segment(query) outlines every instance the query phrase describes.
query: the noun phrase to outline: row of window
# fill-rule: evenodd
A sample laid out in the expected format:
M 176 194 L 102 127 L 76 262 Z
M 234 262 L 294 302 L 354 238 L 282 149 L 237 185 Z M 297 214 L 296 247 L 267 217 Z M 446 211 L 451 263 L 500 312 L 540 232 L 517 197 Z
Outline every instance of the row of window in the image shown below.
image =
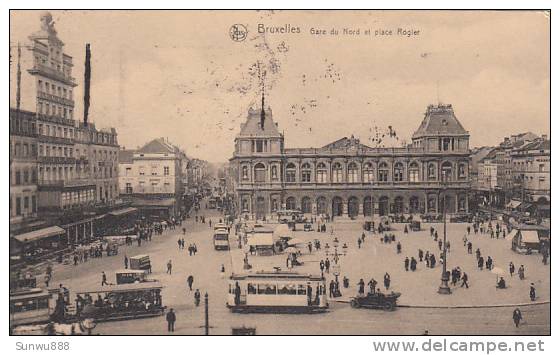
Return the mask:
M 358 164 L 354 163 L 350 163 L 347 168 L 346 175 L 346 182 L 355 183 L 360 181 Z M 336 163 L 332 165 L 331 176 L 331 181 L 335 183 L 340 182 L 344 182 L 344 171 L 341 163 Z M 321 183 L 327 183 L 329 172 L 325 163 L 318 163 L 316 171 L 316 182 Z M 367 163 L 363 165 L 362 174 L 362 182 L 371 182 L 375 181 L 375 171 L 371 163 Z M 413 162 L 408 165 L 408 181 L 413 182 L 420 182 L 420 169 L 417 163 Z M 381 162 L 377 169 L 377 181 L 385 182 L 389 180 L 390 169 L 387 163 Z M 392 181 L 405 181 L 405 169 L 402 163 L 398 162 L 394 164 L 392 175 Z M 264 164 L 259 163 L 254 166 L 254 182 L 266 182 L 266 169 Z M 285 172 L 285 182 L 296 182 L 296 165 L 290 162 L 286 167 Z M 310 164 L 306 163 L 301 166 L 301 182 L 312 182 L 312 170 Z M 444 162 L 441 167 L 441 173 L 449 178 L 453 178 L 451 162 Z M 467 163 L 462 163 L 458 165 L 457 178 L 462 179 L 467 179 Z M 427 176 L 429 180 L 437 180 L 436 172 L 437 170 L 436 164 L 428 164 Z M 241 179 L 245 181 L 250 180 L 249 171 L 249 166 L 242 166 Z M 278 166 L 272 165 L 270 170 L 271 180 L 278 180 Z
M 72 127 L 68 127 L 52 124 L 48 124 L 38 123 L 37 128 L 38 126 L 38 134 L 46 136 L 63 138 L 67 138 L 71 139 L 74 138 L 74 130 Z
M 381 197 L 378 201 L 380 208 L 388 212 L 390 206 L 390 210 L 394 213 L 403 213 L 405 210 L 404 197 L 396 196 L 391 204 L 388 197 Z M 313 213 L 312 199 L 306 196 L 301 199 L 301 205 L 298 206 L 296 198 L 290 195 L 285 201 L 285 209 L 290 210 L 300 209 L 304 213 Z M 412 213 L 425 211 L 425 207 L 421 201 L 416 195 L 409 198 L 408 212 Z M 316 210 L 318 214 L 324 214 L 329 213 L 328 203 L 326 197 L 319 197 L 316 201 Z M 348 209 L 350 214 L 357 215 L 359 210 L 359 205 L 360 201 L 355 196 L 348 199 Z M 373 199 L 370 197 L 365 197 L 363 201 L 363 211 L 364 215 L 370 215 L 373 207 Z M 436 197 L 432 196 L 426 200 L 427 206 L 427 212 L 436 212 L 438 206 Z M 464 195 L 457 198 L 457 212 L 467 211 L 467 199 Z M 271 198 L 270 205 L 270 212 L 278 211 L 279 205 L 277 198 Z M 241 207 L 242 211 L 249 211 L 250 199 L 244 197 L 241 201 Z M 343 200 L 339 197 L 335 197 L 332 202 L 333 208 L 342 209 Z M 264 198 L 260 197 L 257 201 L 257 210 L 260 206 L 264 207 Z M 447 209 L 454 210 L 454 202 L 448 205 Z
M 29 168 L 10 169 L 11 185 L 20 185 L 37 184 L 37 171 L 35 167 Z
M 68 89 L 68 90 L 64 87 L 58 86 L 53 83 L 50 83 L 39 79 L 38 82 L 38 91 L 57 96 L 66 99 L 71 100 L 73 99 L 72 90 L 73 89 Z
M 21 216 L 26 215 L 33 214 L 37 212 L 37 199 L 35 194 L 30 196 L 20 196 L 14 197 L 10 196 L 10 216 Z M 15 200 L 15 206 L 13 203 Z
M 151 175 L 153 176 L 157 176 L 158 174 L 158 170 L 159 170 L 158 166 L 152 166 L 151 169 Z M 163 169 L 163 175 L 165 176 L 169 176 L 170 174 L 170 167 L 168 166 L 164 166 Z M 128 166 L 125 170 L 125 176 L 132 176 L 132 168 Z M 144 176 L 145 174 L 145 167 L 140 165 L 139 170 L 139 175 Z
M 69 119 L 73 119 L 73 109 L 69 108 L 53 103 L 46 101 L 44 102 L 38 99 L 37 106 L 37 113 L 43 114 L 49 116 L 55 116 Z
M 13 114 L 11 109 L 10 114 L 10 133 L 13 134 L 33 135 L 36 134 L 35 124 L 34 120 L 26 119 Z M 25 116 L 30 117 L 27 113 Z
M 37 145 L 34 143 L 19 142 L 11 140 L 10 143 L 10 156 L 14 158 L 32 158 L 37 156 Z

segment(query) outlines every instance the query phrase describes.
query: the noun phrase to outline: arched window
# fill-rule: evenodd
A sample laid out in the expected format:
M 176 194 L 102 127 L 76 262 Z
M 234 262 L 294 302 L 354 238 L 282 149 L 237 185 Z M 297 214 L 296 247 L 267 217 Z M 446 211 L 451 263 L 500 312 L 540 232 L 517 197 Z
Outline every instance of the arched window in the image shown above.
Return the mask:
M 409 166 L 408 170 L 409 180 L 411 182 L 419 182 L 419 168 L 417 163 L 416 162 L 412 162 Z
M 462 180 L 467 178 L 467 165 L 464 163 L 460 163 L 458 166 L 458 178 Z
M 243 166 L 242 169 L 242 180 L 249 180 L 248 166 L 247 168 L 247 166 Z
M 265 182 L 266 178 L 266 173 L 264 164 L 260 163 L 257 163 L 254 168 L 254 170 L 255 182 L 260 183 L 261 183 Z
M 444 162 L 441 167 L 441 177 L 443 181 L 453 180 L 452 171 L 452 164 L 449 162 Z
M 359 181 L 359 177 L 358 168 L 356 164 L 352 162 L 348 166 L 348 182 L 353 183 L 357 182 Z
M 289 163 L 286 167 L 286 182 L 295 182 L 296 180 L 296 168 L 294 164 L 293 163 Z
M 319 183 L 326 183 L 327 181 L 327 176 L 328 174 L 326 166 L 324 163 L 319 163 L 317 166 L 317 173 L 316 171 L 317 181 Z
M 249 202 L 248 200 L 244 198 L 242 201 L 242 212 L 248 212 L 249 210 Z
M 367 183 L 370 183 L 374 181 L 374 171 L 371 163 L 365 163 L 363 167 L 363 181 Z
M 289 210 L 295 210 L 296 208 L 296 201 L 294 197 L 288 197 L 286 200 L 286 209 Z
M 278 169 L 276 165 L 273 165 L 271 168 L 271 179 L 273 180 L 277 180 L 278 178 Z
M 428 212 L 432 213 L 435 212 L 436 212 L 436 198 L 434 197 L 432 197 L 428 199 Z
M 394 181 L 400 182 L 398 181 L 403 181 L 404 169 L 403 164 L 399 162 L 397 162 L 394 166 Z
M 312 203 L 310 198 L 306 196 L 307 197 L 303 197 L 301 203 L 301 207 L 302 213 L 312 213 Z
M 333 165 L 332 174 L 332 180 L 334 183 L 338 183 L 343 182 L 343 172 L 342 167 L 340 163 L 336 163 Z
M 311 182 L 311 169 L 310 164 L 306 163 L 305 162 L 302 166 L 302 176 L 301 181 L 304 182 Z
M 436 172 L 436 167 L 434 163 L 430 163 L 428 166 L 428 179 L 431 180 L 435 180 L 437 179 Z
M 378 180 L 384 182 L 388 181 L 388 171 L 389 173 L 388 165 L 384 162 L 383 162 L 379 164 L 378 173 Z

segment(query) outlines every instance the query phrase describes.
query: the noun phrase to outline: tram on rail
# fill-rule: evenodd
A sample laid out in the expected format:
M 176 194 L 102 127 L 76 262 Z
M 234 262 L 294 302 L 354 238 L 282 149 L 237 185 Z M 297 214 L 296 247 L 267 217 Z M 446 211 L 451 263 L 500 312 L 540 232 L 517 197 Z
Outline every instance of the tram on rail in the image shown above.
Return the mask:
M 256 312 L 285 313 L 315 313 L 327 311 L 328 307 L 326 292 L 326 282 L 324 277 L 285 271 L 273 271 L 269 272 L 262 271 L 249 273 L 231 275 L 229 282 L 229 290 L 226 305 L 233 312 L 247 313 Z

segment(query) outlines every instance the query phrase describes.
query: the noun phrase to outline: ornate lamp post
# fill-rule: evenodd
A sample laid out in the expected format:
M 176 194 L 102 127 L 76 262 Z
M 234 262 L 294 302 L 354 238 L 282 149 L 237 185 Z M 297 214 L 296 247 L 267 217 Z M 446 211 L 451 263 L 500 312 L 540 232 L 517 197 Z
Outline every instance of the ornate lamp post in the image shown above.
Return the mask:
M 444 229 L 443 252 L 443 264 L 441 280 L 441 285 L 439 286 L 438 293 L 441 294 L 451 294 L 451 290 L 448 284 L 449 279 L 449 275 L 447 271 L 447 251 L 446 228 L 446 191 L 447 175 L 447 171 L 442 171 L 443 179 L 442 183 L 443 199 L 443 209 Z

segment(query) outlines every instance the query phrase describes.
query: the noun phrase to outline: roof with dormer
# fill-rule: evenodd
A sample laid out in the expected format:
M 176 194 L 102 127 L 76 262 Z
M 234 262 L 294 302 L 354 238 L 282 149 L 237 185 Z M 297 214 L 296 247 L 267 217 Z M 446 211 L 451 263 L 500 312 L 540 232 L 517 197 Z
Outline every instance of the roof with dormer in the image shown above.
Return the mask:
M 246 122 L 241 125 L 241 129 L 238 137 L 282 137 L 275 122 L 273 121 L 271 108 L 270 107 L 264 110 L 264 123 L 261 127 L 261 109 L 250 108 L 248 112 L 248 116 Z
M 437 105 L 429 105 L 426 111 L 425 116 L 420 126 L 413 135 L 412 138 L 417 138 L 429 136 L 439 136 L 450 135 L 454 136 L 461 135 L 468 135 L 468 131 L 465 130 L 455 115 L 453 110 L 452 105 L 446 105 L 441 104 Z

